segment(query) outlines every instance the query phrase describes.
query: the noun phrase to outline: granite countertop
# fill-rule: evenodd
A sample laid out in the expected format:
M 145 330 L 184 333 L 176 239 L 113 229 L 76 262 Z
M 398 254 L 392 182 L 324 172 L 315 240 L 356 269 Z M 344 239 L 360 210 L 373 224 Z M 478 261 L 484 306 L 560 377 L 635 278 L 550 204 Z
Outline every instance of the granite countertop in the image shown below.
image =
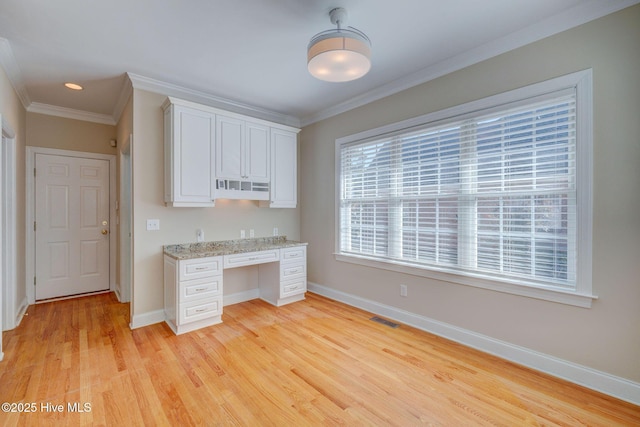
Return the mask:
M 278 249 L 295 246 L 307 245 L 307 243 L 289 240 L 285 236 L 269 237 L 246 239 L 192 243 L 188 244 L 164 245 L 164 254 L 178 260 L 218 256 L 259 251 L 274 249 Z

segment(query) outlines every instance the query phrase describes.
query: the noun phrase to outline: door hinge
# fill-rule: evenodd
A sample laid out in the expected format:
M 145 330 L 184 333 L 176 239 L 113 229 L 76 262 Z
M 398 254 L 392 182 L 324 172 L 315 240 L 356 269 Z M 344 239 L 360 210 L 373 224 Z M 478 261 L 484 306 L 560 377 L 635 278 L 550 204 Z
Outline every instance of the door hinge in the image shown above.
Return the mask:
M 33 172 L 34 178 L 36 175 L 36 168 L 34 168 Z
M 34 286 L 36 286 L 36 278 L 34 275 Z
M 36 231 L 36 221 L 34 221 L 34 231 Z

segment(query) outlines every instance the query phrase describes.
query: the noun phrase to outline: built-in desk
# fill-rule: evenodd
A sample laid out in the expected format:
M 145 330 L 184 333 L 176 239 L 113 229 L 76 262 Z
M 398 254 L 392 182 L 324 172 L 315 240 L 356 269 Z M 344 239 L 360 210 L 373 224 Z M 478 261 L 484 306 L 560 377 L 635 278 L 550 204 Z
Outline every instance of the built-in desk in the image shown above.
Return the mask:
M 225 269 L 255 265 L 259 265 L 259 297 L 274 305 L 279 306 L 303 300 L 307 285 L 306 260 L 306 243 L 288 240 L 283 236 L 277 237 L 200 243 L 180 245 L 169 245 L 164 247 L 164 300 L 166 322 L 177 335 L 222 322 L 223 302 L 223 278 Z

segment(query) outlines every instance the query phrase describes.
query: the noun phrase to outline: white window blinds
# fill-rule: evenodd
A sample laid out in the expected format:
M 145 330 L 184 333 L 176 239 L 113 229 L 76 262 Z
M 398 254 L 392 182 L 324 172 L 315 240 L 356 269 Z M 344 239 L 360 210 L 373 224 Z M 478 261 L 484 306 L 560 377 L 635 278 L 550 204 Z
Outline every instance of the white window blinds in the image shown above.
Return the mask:
M 457 119 L 423 125 L 375 139 L 344 144 L 340 148 L 339 253 L 428 268 L 516 281 L 522 281 L 575 290 L 576 272 L 576 92 L 572 89 L 468 114 Z

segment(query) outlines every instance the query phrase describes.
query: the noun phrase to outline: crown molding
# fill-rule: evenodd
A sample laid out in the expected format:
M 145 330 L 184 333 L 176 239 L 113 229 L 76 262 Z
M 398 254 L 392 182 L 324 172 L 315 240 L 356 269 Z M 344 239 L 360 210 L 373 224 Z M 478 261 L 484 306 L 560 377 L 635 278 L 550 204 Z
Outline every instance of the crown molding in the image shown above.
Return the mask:
M 119 97 L 114 108 L 112 115 L 113 120 L 117 123 L 120 119 L 126 105 L 133 92 L 133 88 L 132 83 L 129 77 L 125 76 Z
M 300 119 L 300 126 L 303 127 L 334 116 L 400 92 L 488 59 L 546 38 L 639 3 L 640 0 L 594 0 L 577 6 L 501 38 L 472 49 L 379 87 L 341 103 Z
M 26 110 L 31 103 L 31 101 L 22 79 L 21 71 L 13 54 L 9 41 L 4 38 L 0 38 L 0 65 L 5 71 L 10 82 L 22 104 Z
M 12 127 L 10 123 L 6 120 L 5 116 L 0 115 L 1 136 L 11 139 L 15 138 L 15 132 Z
M 176 97 L 221 109 L 299 128 L 337 115 L 408 89 L 490 58 L 499 55 L 637 4 L 640 0 L 591 0 L 545 20 L 541 21 L 494 41 L 467 51 L 428 67 L 318 112 L 304 117 L 299 117 L 283 114 L 191 89 L 131 73 L 127 73 L 120 95 L 111 116 L 32 102 L 23 82 L 20 69 L 14 56 L 8 40 L 0 37 L 0 63 L 23 106 L 27 111 L 111 125 L 116 125 L 132 93 L 134 88 Z
M 101 114 L 78 110 L 41 103 L 32 102 L 26 110 L 32 113 L 37 113 L 54 116 L 91 122 L 115 126 L 117 123 L 111 115 Z
M 26 88 L 23 82 L 21 71 L 13 54 L 9 41 L 0 37 L 0 65 L 4 69 L 11 84 L 26 111 L 31 112 L 98 123 L 112 125 L 116 124 L 115 120 L 111 116 L 45 104 L 34 102 L 31 101 Z
M 198 103 L 236 113 L 290 126 L 296 127 L 300 127 L 300 120 L 296 117 L 275 112 L 217 96 L 203 92 L 131 73 L 127 73 L 134 89 L 139 89 L 183 99 L 189 101 Z

